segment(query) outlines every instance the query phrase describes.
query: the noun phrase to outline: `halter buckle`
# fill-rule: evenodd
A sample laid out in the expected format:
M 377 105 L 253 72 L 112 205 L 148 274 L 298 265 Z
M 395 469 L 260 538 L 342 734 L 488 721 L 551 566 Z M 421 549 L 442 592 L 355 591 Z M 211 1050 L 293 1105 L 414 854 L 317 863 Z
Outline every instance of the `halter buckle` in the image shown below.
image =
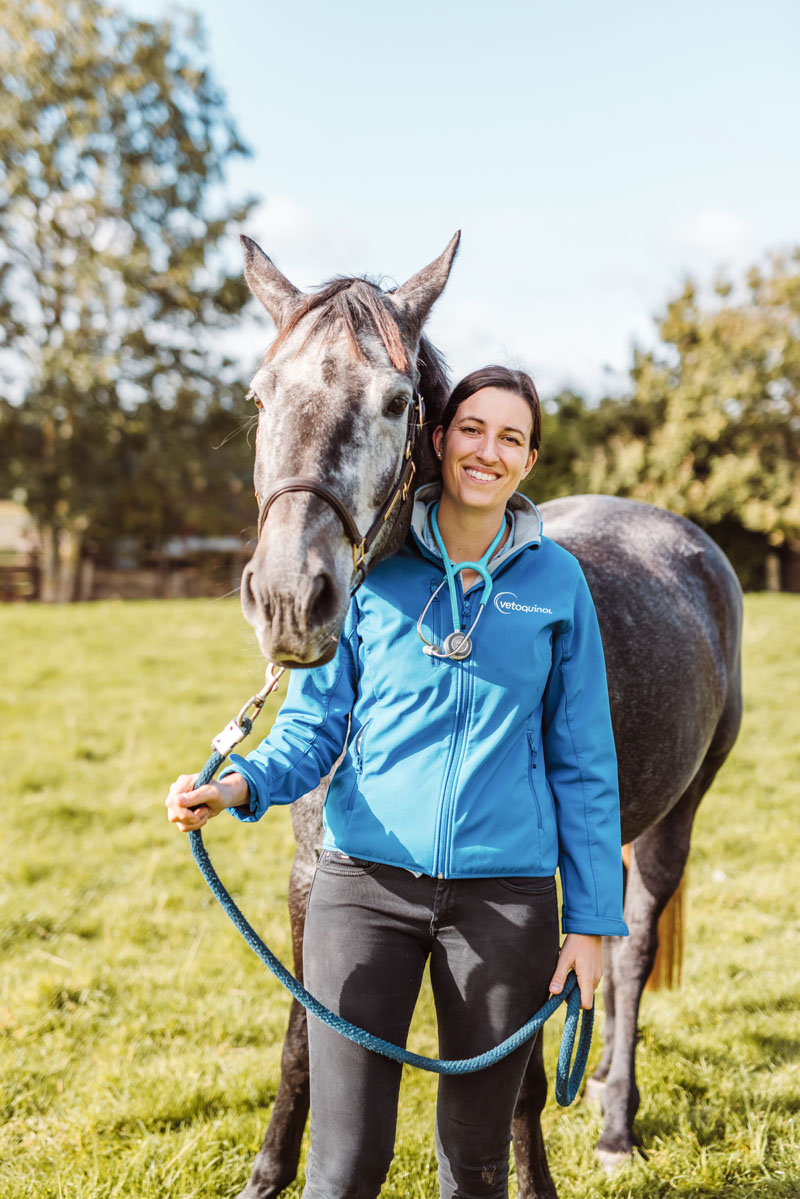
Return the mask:
M 416 473 L 416 468 L 414 463 L 412 461 L 408 477 L 401 490 L 401 495 L 402 503 L 406 501 L 414 478 Z
M 365 559 L 367 551 L 366 540 L 362 538 L 360 544 L 353 544 L 353 556 L 354 570 L 358 571 Z

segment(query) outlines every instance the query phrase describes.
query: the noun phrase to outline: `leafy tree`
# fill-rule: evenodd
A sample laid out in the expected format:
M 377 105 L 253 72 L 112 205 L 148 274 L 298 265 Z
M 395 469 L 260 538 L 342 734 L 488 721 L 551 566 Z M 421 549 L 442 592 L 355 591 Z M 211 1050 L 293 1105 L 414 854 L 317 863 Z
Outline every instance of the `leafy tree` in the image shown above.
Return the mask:
M 542 443 L 537 463 L 521 489 L 537 502 L 580 491 L 581 468 L 590 434 L 591 412 L 583 398 L 572 390 L 564 390 L 554 397 L 542 402 Z
M 571 494 L 608 491 L 604 475 L 596 469 L 597 451 L 607 445 L 609 439 L 624 432 L 634 437 L 642 433 L 642 420 L 635 418 L 629 401 L 607 397 L 591 406 L 580 394 L 568 389 L 543 402 L 543 430 L 541 452 L 536 466 L 522 489 L 537 502 Z
M 181 522 L 181 501 L 208 472 L 206 451 L 212 426 L 216 440 L 232 395 L 241 385 L 231 362 L 214 350 L 215 331 L 233 321 L 248 297 L 239 269 L 227 272 L 221 244 L 231 222 L 243 219 L 251 202 L 233 206 L 223 199 L 224 167 L 230 156 L 246 153 L 203 61 L 200 33 L 192 17 L 172 16 L 153 22 L 138 20 L 100 0 L 0 0 L 0 67 L 4 81 L 0 110 L 0 348 L 11 398 L 0 401 L 1 484 L 26 503 L 42 533 L 47 598 L 70 598 L 75 565 L 86 530 L 151 521 L 151 534 L 168 536 Z M 228 464 L 231 485 L 242 472 L 242 458 Z
M 695 282 L 688 280 L 657 323 L 662 345 L 656 351 L 635 353 L 631 395 L 619 405 L 604 441 L 598 441 L 591 452 L 588 471 L 588 490 L 605 490 L 655 503 L 690 517 L 750 562 L 750 581 L 756 544 L 765 546 L 784 547 L 800 538 L 800 252 L 773 257 L 765 269 L 752 268 L 738 290 L 728 279 L 717 280 L 712 302 L 702 304 Z

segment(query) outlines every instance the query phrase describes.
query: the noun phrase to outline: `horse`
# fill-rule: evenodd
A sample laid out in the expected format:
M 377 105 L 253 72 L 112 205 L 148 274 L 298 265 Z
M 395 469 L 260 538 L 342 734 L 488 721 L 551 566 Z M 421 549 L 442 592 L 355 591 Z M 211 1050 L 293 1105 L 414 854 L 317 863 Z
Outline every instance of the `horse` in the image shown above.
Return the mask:
M 457 233 L 439 257 L 393 291 L 365 278 L 340 277 L 310 293 L 300 293 L 252 240 L 242 237 L 247 284 L 277 325 L 277 336 L 254 376 L 251 392 L 259 411 L 254 476 L 259 508 L 259 538 L 240 585 L 243 611 L 268 659 L 295 667 L 311 667 L 333 656 L 352 588 L 408 534 L 414 488 L 437 477 L 430 436 L 448 396 L 444 361 L 422 332 L 425 320 L 449 277 L 459 238 Z M 595 601 L 604 647 L 620 780 L 622 841 L 632 843 L 625 876 L 624 914 L 630 936 L 604 939 L 604 1052 L 590 1083 L 601 1095 L 604 1123 L 596 1152 L 607 1169 L 631 1157 L 635 1148 L 634 1120 L 639 1103 L 634 1064 L 639 1004 L 656 952 L 658 918 L 684 874 L 695 811 L 736 739 L 742 711 L 740 669 L 741 591 L 731 565 L 713 541 L 690 521 L 646 504 L 609 496 L 585 495 L 547 501 L 540 507 L 546 533 L 578 557 Z M 268 1129 L 240 1199 L 272 1199 L 295 1179 L 308 1108 L 308 1057 L 304 1011 L 293 1001 L 282 1057 L 281 1077 Z M 536 1040 L 512 1123 L 519 1199 L 557 1199 L 539 1123 L 547 1089 L 540 1037 Z M 329 778 L 291 807 L 297 850 L 290 876 L 289 898 L 295 969 L 301 978 L 304 912 L 321 840 L 321 810 Z

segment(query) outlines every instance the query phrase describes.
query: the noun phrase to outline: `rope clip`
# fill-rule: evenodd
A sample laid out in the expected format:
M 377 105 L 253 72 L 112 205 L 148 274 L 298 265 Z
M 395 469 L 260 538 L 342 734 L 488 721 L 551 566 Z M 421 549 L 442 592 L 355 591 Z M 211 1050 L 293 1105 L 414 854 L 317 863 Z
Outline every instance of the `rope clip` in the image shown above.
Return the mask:
M 211 746 L 221 757 L 225 757 L 242 741 L 249 735 L 253 723 L 261 711 L 267 698 L 277 687 L 281 676 L 285 671 L 285 667 L 270 661 L 267 666 L 265 683 L 261 690 L 252 696 L 241 709 L 235 719 L 229 722 L 225 727 L 212 741 Z

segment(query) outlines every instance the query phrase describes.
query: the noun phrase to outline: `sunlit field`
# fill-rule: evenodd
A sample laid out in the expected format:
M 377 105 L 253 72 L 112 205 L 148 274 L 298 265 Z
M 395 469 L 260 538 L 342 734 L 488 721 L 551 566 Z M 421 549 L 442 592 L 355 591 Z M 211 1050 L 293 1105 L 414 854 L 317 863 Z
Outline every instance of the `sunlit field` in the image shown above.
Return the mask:
M 275 1095 L 289 999 L 240 939 L 208 892 L 182 835 L 166 822 L 163 802 L 169 781 L 179 772 L 201 769 L 210 740 L 261 683 L 263 665 L 235 599 L 7 608 L 0 611 L 5 669 L 2 700 L 4 825 L 0 858 L 0 1011 L 3 1125 L 0 1144 L 0 1194 L 5 1199 L 118 1197 L 189 1199 L 233 1196 L 244 1185 Z M 563 1111 L 551 1099 L 544 1117 L 551 1167 L 563 1199 L 656 1199 L 661 1196 L 789 1199 L 800 1194 L 800 734 L 800 596 L 756 595 L 746 598 L 745 723 L 737 748 L 699 811 L 690 864 L 687 956 L 683 989 L 644 996 L 638 1057 L 642 1154 L 608 1180 L 593 1160 L 601 1117 L 581 1102 Z M 288 811 L 276 810 L 252 827 L 222 816 L 209 827 L 205 840 L 221 874 L 270 946 L 289 961 L 289 930 L 285 899 L 293 845 Z M 435 1078 L 405 1072 L 396 1160 L 383 1194 L 392 1199 L 432 1199 L 437 1193 L 432 1137 Z M 435 1053 L 431 1004 L 423 998 L 411 1036 L 414 1049 Z M 552 1078 L 561 1018 L 545 1037 Z M 271 704 L 256 731 L 265 734 L 276 707 Z M 303 1174 L 285 1195 L 300 1196 Z

